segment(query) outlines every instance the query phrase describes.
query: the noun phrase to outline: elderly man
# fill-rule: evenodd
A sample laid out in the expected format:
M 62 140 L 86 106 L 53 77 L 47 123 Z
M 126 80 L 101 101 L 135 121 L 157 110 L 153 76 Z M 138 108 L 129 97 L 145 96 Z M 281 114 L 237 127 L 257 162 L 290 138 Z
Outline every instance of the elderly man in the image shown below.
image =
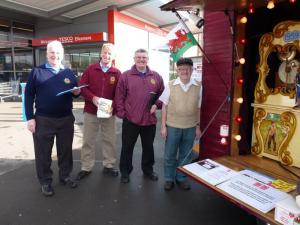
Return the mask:
M 111 64 L 115 56 L 114 45 L 110 43 L 107 43 L 102 46 L 101 53 L 101 58 L 100 62 L 91 65 L 86 69 L 81 78 L 80 83 L 82 85 L 89 85 L 83 89 L 81 93 L 85 100 L 84 111 L 84 118 L 83 141 L 81 152 L 81 170 L 78 174 L 76 179 L 81 180 L 90 174 L 95 163 L 95 147 L 96 137 L 100 127 L 101 129 L 103 161 L 103 173 L 109 176 L 118 177 L 118 171 L 115 167 L 117 159 L 116 147 L 115 120 L 114 113 L 109 105 L 110 110 L 107 115 L 99 113 L 99 109 L 105 108 L 105 102 L 110 102 L 114 99 L 115 91 L 121 72 Z M 114 108 L 113 103 L 111 108 Z
M 189 190 L 190 186 L 186 179 L 185 175 L 177 171 L 176 168 L 185 164 L 190 163 L 191 159 L 191 151 L 195 137 L 200 137 L 200 112 L 202 89 L 201 83 L 191 78 L 193 70 L 193 61 L 189 58 L 181 58 L 176 62 L 178 78 L 174 80 L 170 81 L 168 85 L 159 99 L 163 102 L 161 122 L 161 137 L 166 138 L 165 147 L 164 162 L 165 182 L 164 189 L 167 191 L 171 190 L 174 186 L 175 181 L 182 190 Z
M 73 72 L 62 65 L 64 50 L 60 41 L 53 41 L 47 44 L 47 63 L 40 66 L 32 70 L 28 79 L 25 90 L 25 109 L 28 129 L 33 135 L 37 176 L 40 183 L 42 193 L 46 196 L 52 196 L 54 192 L 52 185 L 51 155 L 54 142 L 54 138 L 56 138 L 56 142 L 59 172 L 59 179 L 62 184 L 70 187 L 74 189 L 77 185 L 70 176 L 73 167 L 72 148 L 74 129 L 74 117 L 72 113 L 72 97 L 79 95 L 80 90 L 76 88 L 77 82 Z M 59 96 L 56 94 L 68 90 L 73 90 Z M 35 105 L 36 111 L 33 110 L 33 105 Z
M 154 153 L 153 144 L 155 136 L 157 119 L 155 113 L 157 108 L 161 107 L 157 99 L 164 90 L 164 86 L 162 78 L 158 73 L 152 70 L 147 66 L 148 62 L 148 52 L 142 48 L 135 51 L 134 60 L 135 63 L 130 70 L 127 71 L 122 74 L 118 83 L 116 93 L 115 100 L 117 112 L 117 116 L 123 119 L 122 130 L 122 146 L 120 160 L 121 183 L 129 183 L 129 176 L 133 168 L 132 162 L 133 150 L 138 137 L 140 134 L 142 145 L 142 159 L 141 166 L 145 177 L 155 181 L 159 180 L 157 174 L 153 171 L 154 159 Z

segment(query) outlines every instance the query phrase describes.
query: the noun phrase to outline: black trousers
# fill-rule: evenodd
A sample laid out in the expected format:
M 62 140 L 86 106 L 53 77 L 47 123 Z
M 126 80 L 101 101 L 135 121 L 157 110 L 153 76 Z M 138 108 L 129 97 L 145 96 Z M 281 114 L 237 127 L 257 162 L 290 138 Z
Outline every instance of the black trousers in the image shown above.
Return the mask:
M 155 136 L 156 130 L 156 125 L 142 126 L 137 125 L 132 123 L 126 119 L 123 119 L 122 130 L 122 146 L 120 160 L 120 171 L 123 176 L 126 176 L 130 174 L 133 168 L 132 161 L 134 147 L 136 143 L 138 137 L 140 134 L 142 146 L 142 157 L 141 166 L 143 173 L 147 174 L 151 174 L 153 172 L 154 158 L 154 151 L 153 144 Z
M 35 154 L 36 170 L 38 179 L 41 184 L 50 184 L 52 181 L 52 175 L 53 173 L 51 169 L 52 157 L 51 159 L 52 150 L 54 142 L 54 138 L 56 138 L 56 143 L 57 153 L 59 172 L 59 179 L 63 179 L 69 176 L 72 170 L 73 166 L 72 147 L 74 131 L 74 122 L 75 120 L 73 115 L 61 118 L 52 118 L 48 117 L 36 116 L 36 130 L 33 136 Z

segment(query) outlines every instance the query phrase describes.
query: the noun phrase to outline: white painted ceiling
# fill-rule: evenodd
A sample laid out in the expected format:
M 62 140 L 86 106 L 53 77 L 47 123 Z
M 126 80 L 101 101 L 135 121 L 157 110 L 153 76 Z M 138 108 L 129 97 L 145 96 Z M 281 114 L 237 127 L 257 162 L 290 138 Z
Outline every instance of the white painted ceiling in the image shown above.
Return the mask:
M 42 17 L 55 20 L 59 20 L 69 22 L 78 17 L 97 11 L 106 9 L 110 7 L 114 7 L 120 11 L 134 16 L 157 26 L 167 29 L 170 29 L 174 26 L 167 26 L 170 24 L 176 24 L 178 20 L 174 13 L 167 11 L 161 11 L 159 7 L 169 1 L 167 0 L 1 0 L 0 8 L 8 9 L 15 11 L 19 11 L 33 16 Z

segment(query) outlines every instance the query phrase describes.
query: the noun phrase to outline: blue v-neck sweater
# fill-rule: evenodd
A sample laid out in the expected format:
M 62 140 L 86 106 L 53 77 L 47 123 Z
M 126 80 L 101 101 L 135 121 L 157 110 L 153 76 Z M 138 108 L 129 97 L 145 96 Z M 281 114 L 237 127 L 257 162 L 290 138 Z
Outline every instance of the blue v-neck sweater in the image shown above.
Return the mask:
M 76 79 L 72 70 L 68 69 L 62 69 L 56 74 L 47 69 L 45 64 L 33 69 L 30 74 L 25 88 L 25 111 L 27 120 L 33 119 L 35 115 L 48 117 L 59 118 L 67 116 L 72 114 L 72 94 L 68 93 L 60 96 L 55 96 L 60 92 L 70 89 L 77 85 Z M 34 114 L 33 105 L 35 105 L 35 112 Z

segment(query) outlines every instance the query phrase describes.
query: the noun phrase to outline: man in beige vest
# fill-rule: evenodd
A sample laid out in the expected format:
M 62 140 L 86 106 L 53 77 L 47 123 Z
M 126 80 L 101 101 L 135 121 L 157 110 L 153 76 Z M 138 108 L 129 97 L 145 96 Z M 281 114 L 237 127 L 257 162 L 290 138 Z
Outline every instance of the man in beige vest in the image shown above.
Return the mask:
M 164 190 L 168 191 L 172 190 L 174 186 L 175 181 L 180 189 L 186 190 L 190 190 L 190 185 L 187 181 L 185 175 L 176 171 L 176 167 L 188 164 L 191 160 L 191 150 L 196 136 L 199 137 L 201 133 L 199 124 L 200 118 L 200 113 L 202 90 L 201 82 L 199 82 L 191 78 L 193 67 L 193 61 L 189 58 L 181 58 L 176 62 L 178 78 L 169 82 L 160 98 L 159 99 L 163 102 L 161 124 L 161 136 L 166 139 L 165 144 L 164 164 L 165 180 Z

